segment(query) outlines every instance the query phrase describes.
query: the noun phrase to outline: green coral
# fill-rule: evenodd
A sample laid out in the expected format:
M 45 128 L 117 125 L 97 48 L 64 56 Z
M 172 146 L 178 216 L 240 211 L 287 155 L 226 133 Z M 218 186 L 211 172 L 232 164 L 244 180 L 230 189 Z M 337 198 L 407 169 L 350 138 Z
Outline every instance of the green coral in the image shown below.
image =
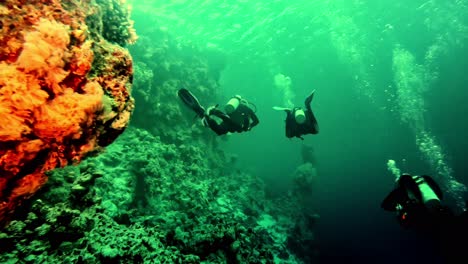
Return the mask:
M 99 9 L 102 15 L 102 22 L 98 25 L 99 30 L 104 38 L 109 41 L 117 44 L 121 46 L 125 46 L 129 43 L 132 42 L 135 37 L 133 30 L 133 22 L 130 18 L 130 10 L 127 4 L 123 4 L 123 2 L 118 0 L 96 0 L 96 2 L 99 6 Z

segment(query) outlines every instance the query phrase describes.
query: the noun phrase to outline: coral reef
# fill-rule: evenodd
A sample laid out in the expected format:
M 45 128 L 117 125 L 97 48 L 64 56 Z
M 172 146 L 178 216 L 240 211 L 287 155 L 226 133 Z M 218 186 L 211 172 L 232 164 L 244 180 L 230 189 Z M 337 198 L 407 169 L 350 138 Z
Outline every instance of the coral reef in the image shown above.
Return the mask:
M 17 205 L 37 192 L 47 180 L 45 172 L 72 163 L 78 163 L 86 156 L 108 145 L 124 131 L 133 110 L 133 99 L 130 94 L 133 73 L 131 56 L 125 48 L 111 43 L 102 34 L 103 13 L 112 16 L 112 10 L 126 9 L 98 5 L 93 1 L 27 0 L 29 1 L 7 0 L 0 3 L 0 114 L 2 118 L 0 125 L 0 226 L 4 223 Z M 131 22 L 127 22 L 120 30 L 128 34 L 114 34 L 119 40 L 109 39 L 121 44 L 125 41 L 131 43 L 136 39 Z M 122 17 L 105 23 L 121 23 Z
M 155 18 L 144 16 L 144 20 L 136 20 L 139 26 L 138 31 L 140 35 L 138 42 L 129 48 L 135 59 L 135 87 L 133 95 L 138 105 L 145 105 L 136 109 L 131 125 L 143 128 L 160 137 L 163 141 L 172 142 L 176 144 L 187 141 L 210 139 L 214 139 L 213 132 L 205 129 L 199 125 L 198 119 L 194 119 L 194 114 L 183 105 L 177 96 L 177 90 L 181 88 L 187 88 L 195 94 L 203 105 L 218 103 L 219 89 L 218 77 L 223 67 L 223 54 L 212 49 L 203 49 L 189 42 L 179 40 L 169 34 L 167 29 L 159 26 Z
M 161 263 L 165 262 L 186 263 L 274 263 L 294 263 L 301 262 L 286 246 L 303 247 L 313 239 L 310 232 L 315 216 L 308 216 L 292 196 L 270 201 L 266 199 L 263 184 L 260 179 L 231 169 L 233 165 L 220 158 L 216 167 L 200 158 L 207 152 L 203 144 L 187 146 L 181 150 L 173 144 L 162 143 L 160 139 L 141 129 L 130 128 L 100 155 L 86 160 L 78 166 L 71 166 L 53 171 L 50 180 L 38 195 L 38 199 L 29 201 L 28 210 L 19 211 L 16 218 L 0 235 L 0 245 L 5 253 L 0 256 L 1 262 L 22 260 L 26 263 L 37 263 L 45 261 L 83 263 Z
M 315 216 L 307 215 L 297 197 L 302 189 L 296 187 L 290 194 L 274 200 L 267 199 L 264 185 L 261 179 L 241 171 L 221 148 L 215 134 L 194 121 L 192 112 L 182 105 L 176 95 L 177 88 L 185 87 L 197 94 L 203 104 L 215 103 L 219 90 L 218 78 L 223 67 L 223 56 L 214 49 L 205 51 L 187 42 L 181 42 L 171 37 L 167 31 L 151 21 L 152 25 L 139 24 L 144 30 L 135 46 L 130 47 L 135 63 L 135 81 L 132 92 L 138 105 L 133 113 L 130 127 L 96 157 L 89 157 L 78 164 L 47 172 L 49 180 L 33 199 L 25 200 L 24 205 L 15 212 L 13 221 L 0 232 L 0 263 L 41 263 L 45 262 L 70 263 L 301 263 L 299 256 L 309 249 L 313 239 L 311 230 Z M 69 68 L 75 75 L 84 74 L 104 88 L 99 115 L 105 119 L 104 123 L 124 129 L 126 118 L 115 118 L 114 113 L 121 111 L 130 90 L 123 90 L 126 73 L 131 63 L 123 49 L 113 48 L 110 42 L 123 44 L 130 33 L 110 24 L 119 23 L 126 13 L 121 10 L 122 17 L 106 20 L 87 19 L 89 32 L 88 37 L 103 30 L 116 30 L 122 33 L 110 35 L 120 38 L 97 42 L 84 42 L 80 47 L 83 51 L 69 57 L 68 61 L 82 61 Z M 97 1 L 114 8 L 117 1 Z M 82 56 L 94 58 L 91 65 L 82 60 Z M 96 143 L 108 145 L 104 137 L 98 137 Z M 97 10 L 92 16 L 108 13 Z M 104 131 L 97 125 L 98 134 Z M 101 72 L 109 73 L 102 77 Z

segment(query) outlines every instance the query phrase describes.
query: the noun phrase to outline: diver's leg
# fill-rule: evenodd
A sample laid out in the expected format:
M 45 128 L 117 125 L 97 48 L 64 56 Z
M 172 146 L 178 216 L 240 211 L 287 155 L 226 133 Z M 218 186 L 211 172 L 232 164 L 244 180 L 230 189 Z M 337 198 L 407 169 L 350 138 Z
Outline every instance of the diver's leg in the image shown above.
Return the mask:
M 310 105 L 314 95 L 315 91 L 314 89 L 309 96 L 305 99 L 305 105 L 306 109 L 311 111 L 311 107 Z
M 306 114 L 308 121 L 308 127 L 309 127 L 307 132 L 310 133 L 314 134 L 318 134 L 319 130 L 318 124 L 314 114 L 312 111 L 311 106 L 311 102 L 315 93 L 315 90 L 313 90 L 310 95 L 306 98 L 305 103 L 306 111 L 307 109 Z
M 205 116 L 204 119 L 210 128 L 212 130 L 218 135 L 222 135 L 227 133 L 228 132 L 223 122 L 219 124 L 213 119 L 209 116 Z
M 308 129 L 310 133 L 314 134 L 318 134 L 319 132 L 319 127 L 316 119 L 315 116 L 311 110 L 307 110 L 306 115 L 309 129 Z
M 204 116 L 205 110 L 198 100 L 191 92 L 184 88 L 183 88 L 178 91 L 178 95 L 185 105 L 186 105 L 190 108 L 201 118 Z

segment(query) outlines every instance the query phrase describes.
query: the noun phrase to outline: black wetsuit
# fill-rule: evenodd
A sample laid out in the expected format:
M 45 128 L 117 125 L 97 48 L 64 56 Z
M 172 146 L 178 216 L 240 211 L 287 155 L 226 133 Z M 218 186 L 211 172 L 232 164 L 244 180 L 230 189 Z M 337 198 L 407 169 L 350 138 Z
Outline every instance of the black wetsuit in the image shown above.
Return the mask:
M 397 188 L 392 191 L 384 200 L 382 204 L 382 208 L 388 211 L 398 211 L 396 206 L 401 205 L 398 215 L 398 220 L 403 227 L 411 229 L 434 241 L 437 245 L 443 258 L 445 264 L 458 263 L 468 263 L 468 213 L 466 211 L 459 215 L 455 215 L 449 207 L 444 205 L 439 200 L 432 200 L 423 204 L 422 194 L 416 183 L 412 177 L 408 175 L 402 175 L 399 180 Z M 421 176 L 440 199 L 443 197 L 441 189 L 431 177 L 425 176 Z
M 218 109 L 211 110 L 210 115 L 205 117 L 205 119 L 210 128 L 217 134 L 220 135 L 226 134 L 229 132 L 233 133 L 236 132 L 241 133 L 249 130 L 258 124 L 259 120 L 254 111 L 244 103 L 240 103 L 236 110 L 230 114 L 227 114 Z M 217 122 L 212 116 L 215 116 L 221 119 L 221 122 Z
M 306 119 L 304 123 L 300 124 L 296 122 L 294 114 L 296 110 L 301 109 L 297 107 L 290 110 L 285 110 L 287 114 L 286 121 L 286 137 L 288 138 L 297 137 L 303 139 L 301 135 L 312 134 L 318 134 L 319 130 L 318 124 L 316 119 L 311 109 L 310 105 L 312 100 L 313 94 L 306 98 L 305 103 L 305 110 L 303 109 L 305 113 Z

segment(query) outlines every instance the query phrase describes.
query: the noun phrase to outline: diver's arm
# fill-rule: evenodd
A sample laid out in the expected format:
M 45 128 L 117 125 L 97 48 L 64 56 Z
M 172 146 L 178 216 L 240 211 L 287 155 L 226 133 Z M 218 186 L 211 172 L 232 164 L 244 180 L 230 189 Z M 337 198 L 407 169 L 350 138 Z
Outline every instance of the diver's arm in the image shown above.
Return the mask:
M 249 130 L 253 128 L 254 127 L 259 124 L 259 120 L 257 116 L 253 110 L 249 108 L 249 115 L 252 120 L 252 122 L 250 126 L 249 125 Z

